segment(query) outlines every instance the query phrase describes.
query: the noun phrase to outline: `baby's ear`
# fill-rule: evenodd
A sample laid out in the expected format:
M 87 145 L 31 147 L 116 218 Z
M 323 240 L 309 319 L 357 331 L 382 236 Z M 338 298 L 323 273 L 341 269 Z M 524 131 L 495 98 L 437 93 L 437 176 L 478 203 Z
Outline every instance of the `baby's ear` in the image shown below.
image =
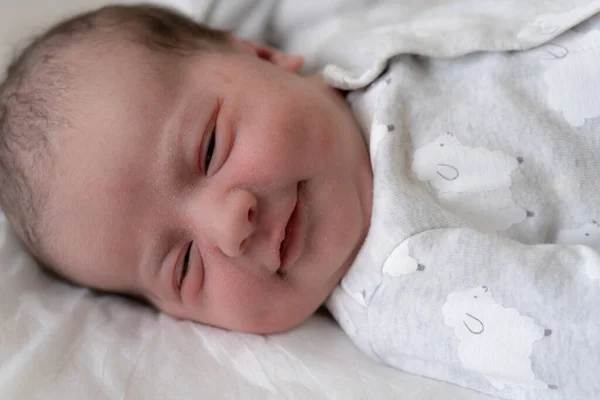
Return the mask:
M 280 67 L 289 72 L 296 73 L 302 68 L 304 61 L 303 57 L 289 54 L 253 41 L 244 40 L 234 36 L 233 39 L 235 45 L 243 51 L 250 53 L 262 59 Z

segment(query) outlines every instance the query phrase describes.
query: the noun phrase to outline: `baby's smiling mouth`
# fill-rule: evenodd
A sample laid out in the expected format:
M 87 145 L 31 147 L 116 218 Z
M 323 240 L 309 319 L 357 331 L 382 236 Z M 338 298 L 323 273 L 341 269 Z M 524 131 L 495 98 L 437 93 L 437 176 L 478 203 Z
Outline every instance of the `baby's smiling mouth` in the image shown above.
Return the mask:
M 279 250 L 281 263 L 277 273 L 285 273 L 291 264 L 292 266 L 300 256 L 303 245 L 303 232 L 304 226 L 303 209 L 300 203 L 300 191 L 303 187 L 303 181 L 300 181 L 297 186 L 296 203 L 285 228 L 285 235 L 280 245 L 280 249 Z

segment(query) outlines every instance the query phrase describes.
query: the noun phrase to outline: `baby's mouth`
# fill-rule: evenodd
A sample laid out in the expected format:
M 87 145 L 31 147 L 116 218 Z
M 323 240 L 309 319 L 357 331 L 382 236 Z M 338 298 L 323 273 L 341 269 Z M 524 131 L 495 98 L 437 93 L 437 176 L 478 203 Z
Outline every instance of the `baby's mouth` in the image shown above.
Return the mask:
M 279 270 L 281 270 L 284 266 L 284 261 L 286 258 L 287 252 L 290 246 L 291 241 L 291 237 L 290 233 L 291 233 L 298 207 L 298 203 L 297 200 L 295 206 L 286 225 L 284 238 L 281 243 L 279 251 L 280 255 L 281 264 Z
M 303 186 L 303 181 L 298 183 L 296 198 L 296 203 L 285 228 L 285 235 L 280 245 L 280 249 L 279 250 L 281 263 L 277 272 L 282 273 L 286 271 L 289 266 L 295 262 L 300 255 L 301 251 L 301 244 L 303 224 L 302 211 L 299 192 Z

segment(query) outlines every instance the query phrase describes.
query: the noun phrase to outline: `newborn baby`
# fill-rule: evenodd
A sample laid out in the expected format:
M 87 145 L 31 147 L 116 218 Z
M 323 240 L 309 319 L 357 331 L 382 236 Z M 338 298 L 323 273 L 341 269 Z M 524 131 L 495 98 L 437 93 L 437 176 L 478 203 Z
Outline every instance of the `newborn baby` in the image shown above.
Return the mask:
M 149 6 L 129 7 L 115 6 L 77 17 L 54 28 L 36 41 L 10 68 L 0 99 L 2 208 L 27 247 L 42 264 L 74 282 L 97 289 L 139 296 L 170 315 L 234 330 L 262 333 L 286 330 L 305 320 L 320 306 L 349 267 L 367 231 L 371 206 L 372 179 L 366 144 L 343 98 L 319 77 L 298 75 L 302 59 L 204 27 L 168 10 Z
M 470 17 L 462 21 L 482 29 L 470 54 L 454 58 L 429 58 L 400 52 L 358 78 L 340 67 L 326 67 L 322 77 L 299 74 L 303 59 L 202 26 L 164 8 L 140 6 L 104 8 L 63 23 L 40 38 L 12 65 L 0 92 L 0 157 L 3 210 L 25 244 L 42 264 L 79 285 L 141 297 L 172 316 L 239 331 L 269 333 L 294 328 L 324 303 L 356 345 L 373 358 L 401 370 L 439 379 L 508 399 L 593 399 L 600 391 L 600 345 L 597 339 L 600 329 L 600 213 L 598 117 L 597 75 L 600 22 L 593 9 L 564 16 L 565 33 L 540 39 L 527 51 L 482 52 L 493 27 Z M 522 50 L 523 43 L 491 38 L 499 50 Z M 379 39 L 380 48 L 391 49 L 400 39 L 381 28 L 391 43 Z M 436 35 L 427 39 L 435 49 Z

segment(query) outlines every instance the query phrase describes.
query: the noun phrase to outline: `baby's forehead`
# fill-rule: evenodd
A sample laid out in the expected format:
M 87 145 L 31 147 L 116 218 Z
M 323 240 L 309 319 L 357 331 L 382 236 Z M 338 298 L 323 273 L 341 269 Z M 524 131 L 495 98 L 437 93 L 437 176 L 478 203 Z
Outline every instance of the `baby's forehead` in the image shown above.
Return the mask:
M 79 134 L 85 134 L 91 127 L 90 122 L 100 123 L 99 119 L 106 121 L 117 114 L 123 114 L 124 110 L 134 111 L 140 107 L 149 108 L 161 108 L 156 102 L 164 102 L 162 96 L 173 96 L 176 89 L 178 64 L 175 58 L 168 68 L 165 62 L 159 58 L 155 57 L 141 46 L 127 44 L 119 46 L 107 46 L 103 48 L 91 47 L 90 51 L 71 61 L 69 68 L 73 72 L 68 87 L 64 106 L 65 118 L 72 121 L 74 125 L 79 127 Z M 117 122 L 130 125 L 128 120 L 123 119 Z M 146 118 L 145 114 L 137 117 Z
M 161 58 L 156 53 L 151 51 L 146 47 L 140 44 L 124 40 L 116 40 L 110 36 L 107 36 L 106 40 L 90 40 L 82 42 L 68 53 L 65 62 L 72 66 L 71 70 L 76 73 L 85 80 L 93 79 L 96 75 L 101 77 L 107 74 L 119 74 L 125 69 L 137 69 L 140 73 L 159 70 L 161 66 Z
M 62 259 L 55 264 L 73 266 L 73 272 L 83 283 L 89 276 L 90 284 L 98 284 L 106 279 L 106 287 L 114 287 L 113 278 L 119 280 L 118 271 L 106 271 L 106 274 L 92 275 L 99 268 L 105 268 L 105 263 L 112 265 L 138 265 L 139 246 L 137 232 L 156 232 L 155 227 L 144 225 L 147 220 L 144 215 L 157 214 L 156 209 L 159 202 L 154 195 L 156 184 L 161 181 L 161 173 L 155 152 L 156 143 L 150 135 L 146 141 L 144 131 L 153 129 L 151 118 L 153 112 L 149 111 L 146 118 L 136 117 L 140 112 L 138 107 L 117 95 L 112 108 L 105 106 L 108 100 L 97 98 L 82 102 L 81 107 L 90 108 L 89 112 L 73 125 L 65 135 L 56 162 L 57 169 L 53 179 L 53 195 L 49 205 L 52 210 L 54 225 L 53 233 L 59 242 L 55 248 Z M 102 264 L 93 264 L 96 260 L 103 260 Z

